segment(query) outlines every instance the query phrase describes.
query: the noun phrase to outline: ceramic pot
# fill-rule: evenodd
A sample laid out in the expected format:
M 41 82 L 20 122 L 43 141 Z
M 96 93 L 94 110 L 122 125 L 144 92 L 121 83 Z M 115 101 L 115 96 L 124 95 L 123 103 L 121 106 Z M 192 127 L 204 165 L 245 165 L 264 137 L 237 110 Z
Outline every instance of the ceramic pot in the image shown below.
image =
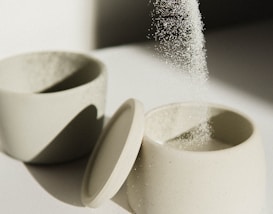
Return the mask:
M 256 126 L 247 116 L 235 110 L 223 106 L 211 104 L 202 106 L 192 103 L 182 103 L 178 104 L 173 104 L 157 108 L 147 113 L 145 121 L 145 132 L 140 152 L 133 168 L 127 180 L 127 191 L 130 207 L 138 214 L 175 214 L 179 213 L 192 214 L 257 214 L 262 212 L 264 206 L 265 190 L 265 163 L 262 142 Z M 199 123 L 198 118 L 192 117 L 200 112 L 200 108 L 205 108 L 207 105 L 213 131 L 213 138 L 228 145 L 227 149 L 217 149 L 213 151 L 191 151 L 175 148 L 165 143 L 167 140 L 172 138 L 195 127 Z
M 87 54 L 55 51 L 37 52 L 19 55 L 5 59 L 0 62 L 0 136 L 3 149 L 11 156 L 25 162 L 38 163 L 53 163 L 71 160 L 83 156 L 91 151 L 101 131 L 102 127 L 105 106 L 106 84 L 106 71 L 104 66 L 101 62 Z

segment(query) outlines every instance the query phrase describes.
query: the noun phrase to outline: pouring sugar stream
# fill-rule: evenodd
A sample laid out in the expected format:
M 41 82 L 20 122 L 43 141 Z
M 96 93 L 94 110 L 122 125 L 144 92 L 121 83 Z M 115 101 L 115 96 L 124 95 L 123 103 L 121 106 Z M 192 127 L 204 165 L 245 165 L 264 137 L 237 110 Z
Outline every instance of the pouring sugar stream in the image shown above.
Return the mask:
M 82 202 L 86 205 L 94 208 L 99 206 L 106 200 L 114 196 L 125 181 L 128 203 L 135 214 L 172 214 L 182 211 L 186 213 L 213 214 L 239 214 L 243 213 L 256 214 L 262 209 L 265 186 L 264 180 L 265 176 L 264 159 L 261 142 L 254 124 L 240 112 L 226 107 L 207 103 L 207 91 L 208 71 L 206 61 L 205 42 L 203 32 L 203 26 L 197 0 L 153 0 L 152 18 L 153 22 L 150 37 L 156 40 L 155 48 L 160 58 L 169 65 L 169 70 L 182 78 L 191 84 L 187 91 L 192 101 L 166 105 L 153 109 L 144 115 L 144 109 L 142 103 L 134 99 L 127 100 L 116 112 L 107 125 L 90 157 L 84 176 L 82 188 Z
M 154 8 L 151 13 L 152 21 L 149 37 L 156 41 L 155 49 L 161 60 L 168 64 L 171 71 L 181 73 L 181 75 L 189 84 L 188 93 L 192 100 L 199 103 L 201 105 L 205 103 L 207 96 L 207 91 L 208 71 L 206 59 L 205 39 L 203 32 L 203 24 L 200 13 L 198 0 L 153 0 L 152 3 Z M 190 133 L 182 133 L 178 136 L 174 136 L 164 143 L 180 148 L 195 150 L 198 148 L 210 148 L 209 151 L 214 147 L 217 149 L 222 148 L 219 143 L 211 138 L 212 133 L 213 131 L 209 122 L 208 113 L 208 108 L 200 107 L 199 114 L 194 116 L 199 118 L 199 122 L 191 129 Z M 191 118 L 193 115 L 189 115 Z

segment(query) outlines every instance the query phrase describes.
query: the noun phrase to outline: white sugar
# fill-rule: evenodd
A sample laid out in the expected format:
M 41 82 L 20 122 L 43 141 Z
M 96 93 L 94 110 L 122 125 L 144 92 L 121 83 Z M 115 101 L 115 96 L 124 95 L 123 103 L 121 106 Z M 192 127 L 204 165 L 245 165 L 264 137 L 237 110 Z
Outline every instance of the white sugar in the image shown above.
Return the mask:
M 208 73 L 206 58 L 205 41 L 203 33 L 203 25 L 199 8 L 198 0 L 152 0 L 153 8 L 151 15 L 152 21 L 149 37 L 154 39 L 156 42 L 155 48 L 160 57 L 164 61 L 170 66 L 170 70 L 174 70 L 182 73 L 184 78 L 189 82 L 191 86 L 188 90 L 193 101 L 202 103 L 206 100 Z M 208 108 L 200 108 L 200 124 L 197 124 L 197 128 L 193 134 L 192 142 L 200 143 L 208 141 L 210 137 L 210 127 L 209 123 L 204 123 L 204 121 L 208 121 Z
M 189 151 L 214 151 L 219 150 L 226 149 L 231 147 L 231 145 L 225 143 L 214 139 L 213 138 L 209 138 L 207 141 L 201 144 L 197 144 L 191 141 L 186 141 L 185 139 L 181 141 L 177 142 L 178 141 L 172 141 L 168 142 L 168 145 L 177 149 Z
M 202 81 L 206 81 L 208 76 L 206 61 L 206 56 L 204 46 L 203 23 L 202 23 L 197 0 L 157 0 L 153 1 L 154 9 L 152 12 L 152 29 L 155 32 L 151 35 L 158 43 L 156 46 L 157 51 L 160 53 L 162 58 L 173 67 L 189 74 L 196 79 L 196 78 Z

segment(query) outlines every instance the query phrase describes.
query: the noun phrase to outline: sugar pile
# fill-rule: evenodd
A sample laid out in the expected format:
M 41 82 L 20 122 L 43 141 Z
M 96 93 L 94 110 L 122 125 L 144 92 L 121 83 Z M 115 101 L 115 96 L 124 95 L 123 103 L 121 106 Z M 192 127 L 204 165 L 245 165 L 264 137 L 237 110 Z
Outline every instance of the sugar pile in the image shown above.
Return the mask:
M 153 38 L 156 42 L 155 48 L 160 58 L 168 64 L 171 70 L 182 72 L 184 77 L 190 82 L 191 86 L 188 92 L 190 95 L 193 101 L 203 103 L 205 101 L 206 97 L 208 74 L 206 59 L 205 41 L 203 33 L 203 24 L 200 13 L 198 0 L 152 0 L 153 9 L 151 13 L 152 23 L 149 36 L 148 37 Z M 184 143 L 199 144 L 209 141 L 211 130 L 208 120 L 208 109 L 200 106 L 200 122 L 188 137 L 182 134 L 180 138 L 175 138 L 179 144 Z

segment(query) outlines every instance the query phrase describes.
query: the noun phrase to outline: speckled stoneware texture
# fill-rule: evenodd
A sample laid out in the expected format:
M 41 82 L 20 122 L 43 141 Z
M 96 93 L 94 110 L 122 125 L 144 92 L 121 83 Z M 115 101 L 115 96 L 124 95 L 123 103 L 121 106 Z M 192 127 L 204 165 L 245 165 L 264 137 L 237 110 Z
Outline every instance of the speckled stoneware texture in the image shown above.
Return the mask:
M 1 60 L 0 63 L 0 135 L 2 146 L 6 153 L 13 157 L 26 162 L 37 163 L 52 163 L 68 161 L 83 156 L 91 151 L 101 131 L 102 127 L 105 106 L 106 84 L 107 79 L 105 67 L 101 62 L 89 55 L 82 53 L 65 52 L 55 51 L 48 52 L 38 52 L 23 54 Z
M 200 119 L 193 117 L 189 117 L 189 115 L 198 115 L 201 105 L 194 103 L 182 103 L 178 104 L 173 104 L 157 108 L 149 112 L 146 116 L 144 137 L 141 149 L 136 162 L 127 180 L 127 193 L 130 205 L 136 214 L 175 214 L 179 213 L 192 214 L 262 214 L 265 203 L 265 174 L 266 170 L 262 143 L 256 126 L 247 116 L 235 110 L 219 105 L 207 104 L 210 113 L 209 117 L 213 132 L 212 137 L 230 146 L 228 148 L 211 151 L 198 150 L 192 151 L 185 150 L 168 145 L 167 141 L 190 130 L 199 125 Z

